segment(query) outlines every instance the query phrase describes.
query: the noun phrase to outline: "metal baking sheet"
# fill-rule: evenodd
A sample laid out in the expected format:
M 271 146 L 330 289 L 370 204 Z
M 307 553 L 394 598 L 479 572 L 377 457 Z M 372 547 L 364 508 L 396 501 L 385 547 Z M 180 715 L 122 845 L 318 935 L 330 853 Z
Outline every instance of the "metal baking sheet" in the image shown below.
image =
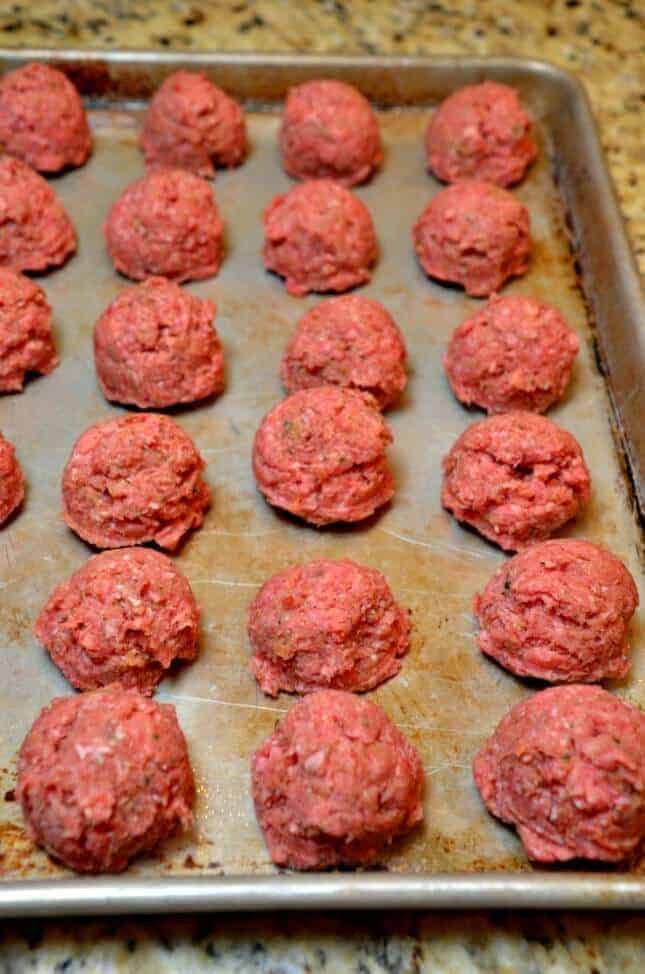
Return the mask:
M 584 94 L 573 79 L 545 64 L 508 60 L 363 60 L 0 51 L 2 71 L 33 57 L 63 63 L 88 97 L 97 148 L 88 166 L 53 180 L 79 231 L 79 253 L 62 269 L 39 279 L 52 305 L 61 364 L 51 376 L 31 382 L 24 393 L 0 400 L 0 428 L 16 445 L 30 485 L 24 509 L 0 534 L 0 769 L 0 915 L 287 907 L 452 906 L 645 906 L 645 873 L 538 870 L 529 865 L 515 834 L 487 815 L 471 780 L 472 755 L 509 707 L 534 689 L 483 658 L 475 645 L 471 601 L 504 555 L 442 512 L 439 500 L 440 460 L 460 432 L 478 416 L 457 405 L 441 372 L 441 353 L 451 329 L 480 303 L 426 280 L 414 259 L 409 228 L 438 186 L 423 168 L 422 135 L 432 106 L 453 88 L 486 77 L 515 83 L 536 118 L 541 157 L 516 193 L 530 209 L 536 251 L 529 274 L 507 289 L 556 302 L 581 338 L 582 346 L 569 393 L 551 415 L 580 439 L 593 475 L 593 501 L 569 533 L 607 544 L 641 577 L 636 505 L 645 457 L 642 422 L 644 353 L 636 277 Z M 143 101 L 166 74 L 180 66 L 199 67 L 247 102 L 252 148 L 245 166 L 218 174 L 213 188 L 227 224 L 227 256 L 219 276 L 188 288 L 218 303 L 217 323 L 228 357 L 228 387 L 216 402 L 174 413 L 206 458 L 215 501 L 205 523 L 177 555 L 203 610 L 200 658 L 162 683 L 158 699 L 174 702 L 188 739 L 198 783 L 195 831 L 171 841 L 117 878 L 80 878 L 55 865 L 26 839 L 12 791 L 18 745 L 42 706 L 71 689 L 32 637 L 32 623 L 53 586 L 82 564 L 91 552 L 61 521 L 60 475 L 75 437 L 93 421 L 123 412 L 103 401 L 95 379 L 91 350 L 92 324 L 126 282 L 113 271 L 105 252 L 100 225 L 113 198 L 143 170 L 135 140 Z M 274 194 L 291 184 L 281 170 L 276 141 L 281 99 L 290 82 L 323 75 L 350 79 L 381 105 L 380 119 L 386 150 L 382 173 L 358 192 L 373 213 L 381 252 L 371 284 L 362 290 L 389 307 L 405 334 L 410 354 L 411 381 L 401 404 L 388 415 L 396 439 L 390 454 L 398 483 L 394 502 L 379 517 L 354 528 L 314 530 L 276 513 L 256 493 L 250 466 L 251 439 L 263 414 L 282 396 L 277 370 L 283 347 L 298 317 L 319 298 L 293 298 L 261 267 L 261 211 Z M 347 556 L 384 570 L 399 601 L 413 610 L 413 646 L 400 674 L 373 695 L 422 752 L 426 772 L 425 825 L 392 848 L 382 871 L 304 876 L 276 873 L 255 822 L 249 791 L 249 757 L 294 700 L 263 698 L 247 670 L 246 609 L 256 589 L 270 574 L 297 561 L 322 556 Z M 633 623 L 634 668 L 615 692 L 644 706 L 643 615 Z

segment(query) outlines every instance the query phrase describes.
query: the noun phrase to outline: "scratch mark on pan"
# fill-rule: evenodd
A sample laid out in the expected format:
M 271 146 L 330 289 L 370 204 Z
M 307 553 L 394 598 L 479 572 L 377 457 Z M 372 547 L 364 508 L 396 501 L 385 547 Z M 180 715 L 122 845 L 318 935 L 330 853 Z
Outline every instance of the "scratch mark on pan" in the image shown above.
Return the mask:
M 452 552 L 461 556 L 482 560 L 487 560 L 487 555 L 462 549 L 454 545 L 433 543 L 410 537 L 385 528 L 378 528 L 381 532 L 409 544 L 422 547 L 439 552 L 446 551 Z
M 443 771 L 455 769 L 459 769 L 470 770 L 470 765 L 464 764 L 456 764 L 448 763 L 436 767 L 424 768 L 425 776 L 432 776 Z
M 269 711 L 283 714 L 287 712 L 286 709 L 261 705 L 227 701 L 215 698 L 206 698 L 197 696 L 177 694 L 167 694 L 166 699 L 190 702 L 200 703 L 249 709 L 261 711 Z
M 271 534 L 277 533 L 272 531 L 254 532 L 235 532 L 218 529 L 207 529 L 200 532 L 201 536 L 208 535 L 219 535 L 233 537 L 246 537 L 250 538 L 255 537 L 265 537 Z
M 215 578 L 202 578 L 200 579 L 191 579 L 191 585 L 202 584 L 220 585 L 227 587 L 259 588 L 260 582 L 248 582 Z

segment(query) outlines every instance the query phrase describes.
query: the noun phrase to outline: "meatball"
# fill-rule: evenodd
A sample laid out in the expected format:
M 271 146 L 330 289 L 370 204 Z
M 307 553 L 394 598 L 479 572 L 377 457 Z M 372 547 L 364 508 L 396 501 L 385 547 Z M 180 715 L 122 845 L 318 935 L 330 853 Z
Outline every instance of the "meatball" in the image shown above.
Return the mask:
M 284 167 L 289 176 L 299 179 L 334 179 L 348 187 L 367 181 L 382 161 L 381 139 L 377 119 L 366 98 L 353 86 L 337 80 L 315 80 L 292 87 L 287 96 L 279 137 Z
M 265 267 L 286 279 L 286 288 L 289 293 L 299 296 L 311 291 L 324 292 L 342 292 L 370 281 L 370 269 L 377 257 L 377 242 L 371 217 L 364 203 L 344 187 L 330 180 L 313 180 L 294 187 L 287 194 L 277 194 L 264 213 L 265 242 L 263 256 Z
M 418 752 L 376 704 L 344 691 L 325 690 L 310 695 L 292 707 L 252 759 L 252 786 L 256 812 L 271 858 L 277 865 L 300 869 L 322 869 L 343 864 L 354 866 L 370 864 L 379 858 L 394 838 L 411 830 L 422 820 L 423 766 Z
M 190 828 L 193 822 L 194 780 L 184 737 L 172 705 L 160 705 L 134 691 L 111 687 L 55 700 L 40 713 L 24 741 L 19 754 L 17 795 L 30 837 L 63 864 L 81 873 L 121 872 L 133 857 L 149 851 L 179 827 Z
M 0 142 L 5 152 L 21 159 L 36 170 L 50 173 L 82 165 L 92 152 L 92 139 L 81 99 L 75 87 L 62 72 L 46 64 L 32 62 L 5 74 L 0 80 Z
M 408 613 L 397 605 L 385 577 L 378 571 L 345 559 L 338 561 L 320 560 L 296 566 L 273 576 L 260 590 L 250 607 L 248 630 L 254 654 L 249 667 L 265 693 L 275 696 L 282 690 L 289 692 L 308 692 L 326 687 L 351 691 L 369 690 L 395 675 L 401 668 L 401 658 L 409 649 L 410 625 Z
M 17 459 L 13 445 L 0 433 L 0 526 L 5 523 L 8 519 L 20 506 L 24 500 L 25 484 L 23 472 Z
M 524 410 L 543 412 L 562 397 L 569 381 L 579 342 L 557 309 L 538 300 L 517 295 L 494 296 L 486 306 L 460 324 L 452 335 L 444 360 L 444 367 L 456 397 L 467 405 L 476 405 L 490 413 Z
M 74 229 L 60 201 L 52 189 L 42 177 L 22 161 L 7 155 L 0 157 L 0 266 L 22 271 L 38 272 L 62 265 L 76 249 L 76 238 Z
M 530 859 L 544 863 L 581 859 L 617 862 L 637 853 L 645 835 L 645 714 L 597 686 L 573 685 L 546 689 L 519 703 L 504 717 L 493 734 L 475 757 L 473 768 L 475 782 L 490 813 L 516 827 Z
M 103 392 L 108 400 L 148 408 L 163 408 L 177 404 L 197 401 L 220 393 L 224 386 L 224 355 L 219 337 L 212 324 L 216 309 L 212 301 L 201 299 L 181 289 L 176 283 L 157 277 L 122 292 L 109 306 L 97 322 L 94 333 L 94 352 L 97 375 Z
M 176 659 L 193 660 L 197 654 L 199 611 L 189 584 L 167 556 L 149 549 L 128 548 L 94 555 L 67 580 L 56 588 L 40 613 L 35 626 L 35 635 L 72 685 L 81 690 L 89 690 L 114 683 L 150 695 Z
M 532 122 L 522 106 L 516 91 L 505 84 L 487 81 L 460 89 L 445 99 L 431 118 L 427 129 L 425 142 L 428 168 L 442 181 L 450 183 L 472 178 L 484 180 L 502 187 L 519 182 L 537 154 L 537 147 L 531 135 Z
M 169 416 L 141 413 L 97 423 L 84 432 L 76 442 L 63 473 L 63 520 L 84 540 L 99 548 L 117 548 L 153 541 L 160 547 L 170 550 L 176 549 L 189 531 L 200 526 L 210 503 L 210 491 L 201 475 L 205 464 L 190 437 Z
M 43 290 L 28 278 L 10 268 L 0 268 L 0 393 L 21 392 L 27 373 L 47 374 L 55 368 L 59 361 L 54 348 L 51 326 L 51 310 Z
M 635 583 L 630 573 L 620 560 L 605 548 L 581 540 L 550 540 L 530 547 L 503 564 L 492 577 L 483 592 L 476 597 L 474 607 L 480 626 L 478 642 L 482 651 L 516 674 L 558 683 L 588 682 L 625 676 L 630 667 L 627 627 L 639 601 Z
M 286 349 L 281 366 L 281 379 L 288 392 L 326 384 L 348 387 L 371 393 L 382 410 L 394 403 L 406 385 L 406 349 L 402 335 L 391 316 L 379 302 L 357 295 L 345 295 L 324 301 L 303 315 Z
M 108 252 L 117 270 L 128 277 L 138 281 L 157 274 L 180 282 L 206 278 L 217 274 L 222 260 L 224 226 L 210 186 L 204 179 L 180 169 L 156 169 L 128 186 L 111 208 L 104 226 Z
M 255 437 L 253 452 L 253 466 L 257 484 L 269 503 L 292 513 L 317 526 L 338 522 L 355 522 L 369 516 L 393 497 L 394 483 L 385 455 L 393 436 L 372 400 L 355 391 L 331 386 L 324 386 L 297 392 L 282 401 L 266 415 Z
M 425 272 L 431 277 L 463 286 L 471 297 L 487 297 L 500 288 L 509 278 L 523 274 L 529 266 L 531 243 L 528 209 L 505 190 L 486 182 L 465 181 L 446 187 L 436 195 L 421 214 L 412 231 L 417 256 Z
M 239 104 L 202 74 L 178 70 L 166 78 L 152 99 L 146 113 L 140 138 L 140 144 L 147 164 L 185 169 L 205 178 L 212 178 L 215 171 L 214 164 L 226 167 L 235 166 L 242 162 L 247 152 L 247 138 L 244 114 Z
M 459 520 L 465 522 L 505 550 L 516 551 L 536 541 L 544 540 L 578 514 L 590 496 L 590 478 L 580 446 L 572 435 L 541 415 L 523 412 L 513 412 L 494 416 L 471 425 L 457 440 L 443 462 L 442 504 Z

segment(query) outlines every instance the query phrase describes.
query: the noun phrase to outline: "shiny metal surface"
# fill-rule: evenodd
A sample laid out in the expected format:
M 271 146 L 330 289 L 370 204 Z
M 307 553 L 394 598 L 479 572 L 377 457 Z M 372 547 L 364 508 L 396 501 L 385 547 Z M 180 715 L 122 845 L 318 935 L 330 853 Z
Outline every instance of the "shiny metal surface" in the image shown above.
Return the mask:
M 584 94 L 575 81 L 546 64 L 507 60 L 336 59 L 132 53 L 0 51 L 0 70 L 36 57 L 64 64 L 89 99 L 97 149 L 88 166 L 53 180 L 79 231 L 79 253 L 64 269 L 39 278 L 51 301 L 62 364 L 51 376 L 31 382 L 23 395 L 0 399 L 0 429 L 15 442 L 30 485 L 25 509 L 0 534 L 0 705 L 3 715 L 0 738 L 0 915 L 223 909 L 463 906 L 634 907 L 645 904 L 644 874 L 532 870 L 515 835 L 486 815 L 470 778 L 471 756 L 511 704 L 533 690 L 478 654 L 470 603 L 503 555 L 449 518 L 439 505 L 440 459 L 466 425 L 478 417 L 455 403 L 441 372 L 441 353 L 451 329 L 479 303 L 428 281 L 416 266 L 409 234 L 413 221 L 438 186 L 423 169 L 422 136 L 431 106 L 451 89 L 486 76 L 517 84 L 537 120 L 541 159 L 516 193 L 529 207 L 536 246 L 531 271 L 508 289 L 558 303 L 583 342 L 571 389 L 551 415 L 580 439 L 593 475 L 593 500 L 570 534 L 606 543 L 640 576 L 641 541 L 634 515 L 635 492 L 643 489 L 644 342 L 636 277 Z M 114 273 L 105 254 L 100 226 L 111 201 L 143 168 L 135 141 L 142 102 L 168 71 L 197 65 L 250 103 L 251 156 L 241 169 L 219 173 L 213 188 L 227 225 L 227 256 L 219 277 L 188 287 L 218 303 L 217 323 L 228 357 L 228 388 L 219 400 L 174 414 L 205 456 L 215 501 L 205 523 L 176 557 L 204 610 L 200 659 L 163 682 L 158 697 L 176 704 L 199 779 L 196 832 L 175 839 L 119 878 L 78 878 L 54 864 L 26 838 L 12 793 L 17 747 L 42 705 L 71 690 L 31 636 L 32 623 L 53 586 L 86 559 L 90 550 L 65 528 L 59 515 L 60 475 L 73 441 L 91 422 L 122 411 L 105 404 L 95 381 L 91 351 L 93 322 L 126 282 Z M 398 489 L 393 503 L 380 517 L 352 529 L 312 530 L 268 508 L 255 490 L 250 467 L 251 438 L 263 414 L 282 394 L 276 372 L 284 345 L 299 315 L 319 299 L 295 299 L 261 266 L 261 211 L 274 194 L 290 185 L 280 168 L 276 145 L 280 98 L 292 81 L 323 74 L 349 79 L 380 104 L 386 155 L 383 171 L 359 192 L 374 216 L 381 252 L 372 283 L 361 292 L 383 301 L 401 325 L 410 351 L 411 379 L 402 403 L 387 415 L 395 436 L 392 458 Z M 268 860 L 249 799 L 248 758 L 293 700 L 263 698 L 247 671 L 246 608 L 256 589 L 271 573 L 301 559 L 345 556 L 382 568 L 399 600 L 413 610 L 413 645 L 400 675 L 373 695 L 421 750 L 427 774 L 425 827 L 391 849 L 386 872 L 311 876 L 278 875 Z M 636 665 L 615 691 L 645 706 L 642 613 L 631 629 Z M 631 482 L 623 473 L 622 450 L 631 462 Z M 576 240 L 578 271 L 569 249 L 569 234 Z M 607 376 L 597 370 L 596 345 Z M 560 198 L 567 201 L 569 228 Z

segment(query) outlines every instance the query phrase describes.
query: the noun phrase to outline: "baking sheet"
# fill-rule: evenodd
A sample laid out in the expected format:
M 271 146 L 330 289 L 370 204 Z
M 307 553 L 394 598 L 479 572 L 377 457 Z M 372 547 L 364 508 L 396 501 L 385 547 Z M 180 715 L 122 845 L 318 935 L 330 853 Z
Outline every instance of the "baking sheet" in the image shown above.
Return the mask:
M 321 298 L 294 299 L 261 265 L 261 212 L 274 194 L 292 185 L 281 169 L 276 140 L 280 106 L 265 104 L 249 113 L 250 157 L 242 168 L 217 174 L 214 192 L 227 225 L 227 255 L 219 276 L 187 287 L 218 304 L 217 325 L 227 354 L 228 388 L 216 402 L 172 413 L 204 455 L 215 502 L 204 523 L 176 557 L 203 610 L 200 659 L 163 682 L 157 698 L 174 703 L 188 742 L 198 784 L 195 831 L 174 839 L 114 880 L 76 879 L 26 840 L 13 793 L 16 751 L 36 715 L 53 697 L 71 690 L 30 633 L 34 619 L 54 585 L 84 563 L 91 550 L 64 526 L 60 514 L 60 476 L 74 440 L 89 424 L 125 411 L 107 404 L 96 386 L 91 341 L 94 320 L 127 282 L 114 272 L 105 252 L 100 225 L 113 199 L 144 170 L 135 141 L 142 107 L 125 99 L 175 61 L 146 55 L 136 73 L 126 54 L 108 65 L 129 70 L 118 100 L 102 90 L 104 102 L 90 113 L 97 146 L 88 166 L 52 180 L 79 232 L 79 252 L 64 268 L 38 279 L 52 304 L 61 364 L 51 376 L 30 382 L 24 394 L 0 399 L 0 428 L 15 444 L 29 484 L 25 508 L 0 534 L 0 705 L 3 715 L 0 734 L 0 913 L 164 909 L 318 906 L 512 904 L 613 905 L 645 903 L 643 873 L 578 876 L 530 867 L 515 834 L 487 815 L 471 780 L 471 757 L 508 708 L 534 689 L 482 657 L 474 641 L 471 599 L 505 557 L 480 537 L 458 526 L 440 507 L 440 460 L 461 431 L 482 414 L 466 411 L 454 400 L 441 370 L 441 354 L 452 328 L 482 303 L 428 281 L 414 259 L 409 229 L 439 185 L 425 172 L 421 140 L 432 101 L 470 78 L 473 64 L 433 74 L 425 98 L 405 92 L 406 109 L 379 113 L 386 153 L 383 171 L 358 192 L 373 214 L 381 252 L 371 284 L 360 291 L 385 303 L 404 332 L 410 357 L 410 382 L 401 404 L 387 415 L 396 439 L 390 455 L 397 482 L 395 501 L 381 515 L 355 527 L 314 530 L 268 507 L 255 489 L 250 463 L 252 437 L 264 413 L 282 396 L 277 365 L 296 319 Z M 372 694 L 421 751 L 426 772 L 425 826 L 394 846 L 383 862 L 388 873 L 302 877 L 275 874 L 254 819 L 249 787 L 249 758 L 295 697 L 264 698 L 247 670 L 246 609 L 256 590 L 273 573 L 303 559 L 346 556 L 384 571 L 398 600 L 413 610 L 412 648 L 399 676 Z M 565 534 L 608 544 L 641 577 L 634 497 L 615 434 L 615 423 L 570 248 L 564 210 L 549 159 L 554 153 L 562 186 L 567 187 L 560 145 L 553 145 L 552 103 L 537 70 L 517 64 L 511 66 L 536 121 L 541 156 L 516 194 L 529 208 L 536 251 L 529 274 L 504 289 L 557 303 L 582 341 L 568 396 L 549 415 L 579 438 L 592 473 L 593 498 L 583 516 Z M 631 675 L 611 689 L 645 707 L 642 610 L 631 628 L 635 657 Z M 256 80 L 258 97 L 267 97 L 280 87 L 266 67 Z M 309 66 L 310 76 L 342 72 L 319 60 Z M 216 58 L 198 59 L 220 81 Z M 500 77 L 498 61 L 478 71 Z M 88 69 L 84 85 L 97 84 Z

